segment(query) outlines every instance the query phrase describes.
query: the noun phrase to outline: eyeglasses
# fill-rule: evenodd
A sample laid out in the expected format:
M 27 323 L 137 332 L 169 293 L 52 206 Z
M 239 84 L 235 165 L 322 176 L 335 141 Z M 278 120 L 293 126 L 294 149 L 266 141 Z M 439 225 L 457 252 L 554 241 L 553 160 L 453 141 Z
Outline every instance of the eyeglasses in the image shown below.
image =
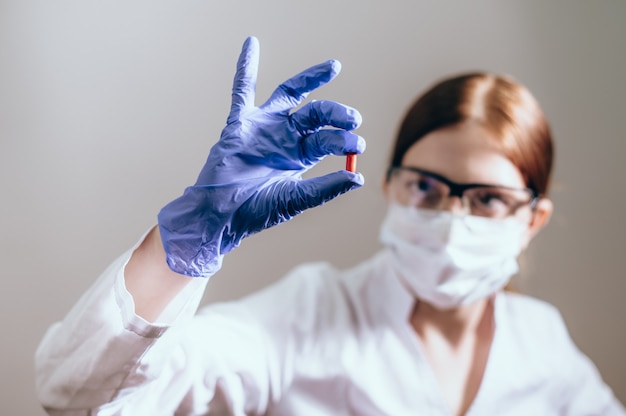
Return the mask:
M 441 175 L 418 168 L 405 166 L 391 166 L 387 173 L 387 177 L 403 202 L 420 208 L 433 209 L 446 209 L 450 197 L 459 197 L 466 212 L 472 215 L 484 217 L 502 219 L 513 216 L 523 207 L 529 207 L 532 211 L 541 197 L 537 192 L 529 188 L 517 188 L 477 183 L 461 184 L 452 181 Z

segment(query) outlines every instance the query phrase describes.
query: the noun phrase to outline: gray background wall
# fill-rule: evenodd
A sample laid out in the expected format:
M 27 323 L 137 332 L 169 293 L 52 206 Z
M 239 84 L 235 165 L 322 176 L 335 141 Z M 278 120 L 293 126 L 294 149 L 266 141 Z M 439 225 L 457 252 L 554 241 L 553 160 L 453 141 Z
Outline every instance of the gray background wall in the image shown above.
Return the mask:
M 484 69 L 513 74 L 536 94 L 552 123 L 557 146 L 554 198 L 556 213 L 550 226 L 539 236 L 525 257 L 522 285 L 527 292 L 553 303 L 562 311 L 575 342 L 592 358 L 622 401 L 626 401 L 626 303 L 624 193 L 626 66 L 626 1 L 584 1 L 412 1 L 376 2 L 319 0 L 315 2 L 257 1 L 215 2 L 66 1 L 0 0 L 0 258 L 2 263 L 0 322 L 3 333 L 0 345 L 0 414 L 41 415 L 33 391 L 33 353 L 46 328 L 64 314 L 109 262 L 129 246 L 154 223 L 157 211 L 195 178 L 224 123 L 229 104 L 231 79 L 242 41 L 250 33 L 260 38 L 262 48 L 258 96 L 264 100 L 278 83 L 302 69 L 329 58 L 339 58 L 345 67 L 340 77 L 314 95 L 356 105 L 365 117 L 360 133 L 368 140 L 368 150 L 359 160 L 359 170 L 366 176 L 366 187 L 248 240 L 226 259 L 223 271 L 212 280 L 205 301 L 233 298 L 262 287 L 302 261 L 328 260 L 342 267 L 351 265 L 378 250 L 377 233 L 384 209 L 379 186 L 386 163 L 389 144 L 402 113 L 413 97 L 440 76 L 468 69 Z M 340 169 L 344 159 L 326 160 L 315 173 Z

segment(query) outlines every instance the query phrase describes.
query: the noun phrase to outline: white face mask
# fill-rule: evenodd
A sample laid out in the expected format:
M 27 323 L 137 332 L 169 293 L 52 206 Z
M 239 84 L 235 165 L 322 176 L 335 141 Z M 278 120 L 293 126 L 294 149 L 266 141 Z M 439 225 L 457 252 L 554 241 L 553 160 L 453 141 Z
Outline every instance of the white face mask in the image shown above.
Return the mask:
M 518 270 L 517 257 L 520 253 L 524 234 L 528 226 L 516 219 L 499 220 L 475 216 L 459 216 L 446 211 L 428 210 L 391 204 L 386 217 L 381 226 L 380 238 L 382 243 L 391 248 L 393 265 L 408 287 L 416 297 L 440 309 L 448 309 L 468 304 L 484 298 L 503 288 L 510 279 Z

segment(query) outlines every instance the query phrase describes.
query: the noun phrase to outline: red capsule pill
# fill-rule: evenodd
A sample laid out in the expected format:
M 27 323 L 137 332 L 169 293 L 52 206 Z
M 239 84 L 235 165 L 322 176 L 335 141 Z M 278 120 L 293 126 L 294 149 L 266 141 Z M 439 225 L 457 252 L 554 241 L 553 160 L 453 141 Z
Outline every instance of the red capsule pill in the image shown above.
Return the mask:
M 356 153 L 350 152 L 346 154 L 346 170 L 355 173 L 356 171 L 357 157 Z

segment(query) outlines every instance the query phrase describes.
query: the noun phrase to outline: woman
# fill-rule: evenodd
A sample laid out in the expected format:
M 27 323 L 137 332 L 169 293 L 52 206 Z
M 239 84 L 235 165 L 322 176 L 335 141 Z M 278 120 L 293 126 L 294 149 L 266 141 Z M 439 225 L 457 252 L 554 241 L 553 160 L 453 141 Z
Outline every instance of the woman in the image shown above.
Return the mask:
M 626 414 L 592 364 L 572 342 L 556 309 L 542 302 L 501 290 L 517 270 L 516 257 L 548 220 L 553 207 L 546 196 L 552 159 L 551 133 L 539 107 L 528 91 L 508 78 L 479 73 L 455 77 L 435 85 L 410 108 L 398 134 L 383 189 L 390 208 L 381 228 L 381 240 L 388 247 L 364 263 L 344 272 L 324 263 L 304 265 L 271 287 L 237 302 L 213 305 L 195 313 L 208 278 L 220 269 L 223 256 L 249 235 L 279 223 L 363 184 L 362 175 L 344 171 L 302 181 L 301 174 L 326 155 L 364 151 L 364 140 L 352 132 L 361 122 L 358 111 L 338 103 L 316 100 L 291 113 L 311 91 L 333 79 L 340 69 L 335 60 L 311 68 L 283 83 L 263 106 L 253 107 L 259 44 L 251 37 L 244 44 L 235 79 L 230 117 L 195 184 L 159 212 L 159 225 L 111 265 L 62 322 L 50 328 L 37 353 L 38 388 L 42 403 L 53 414 L 121 414 L 432 415 Z

